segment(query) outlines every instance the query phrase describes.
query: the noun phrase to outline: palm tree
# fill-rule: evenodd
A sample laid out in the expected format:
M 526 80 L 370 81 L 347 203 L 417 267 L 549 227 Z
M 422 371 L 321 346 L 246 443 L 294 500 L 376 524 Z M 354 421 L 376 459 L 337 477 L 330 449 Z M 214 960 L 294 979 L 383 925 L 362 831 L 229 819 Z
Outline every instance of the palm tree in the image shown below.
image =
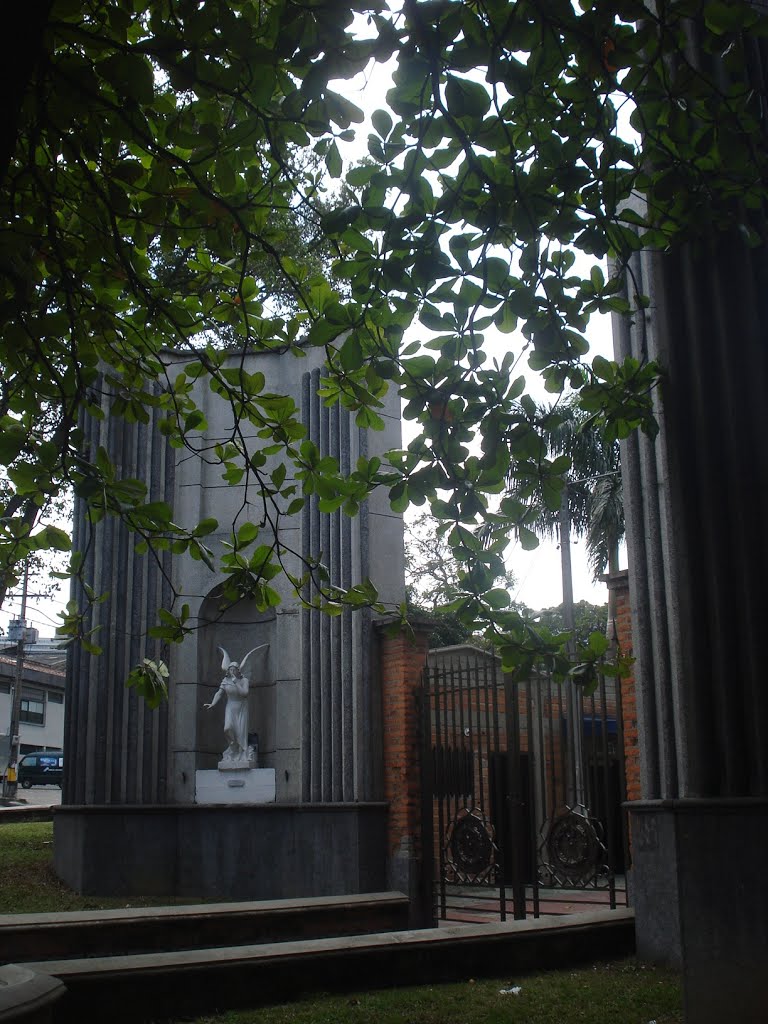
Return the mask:
M 564 532 L 585 538 L 589 562 L 595 579 L 607 570 L 613 572 L 618 570 L 620 544 L 625 532 L 619 446 L 617 441 L 609 442 L 595 425 L 592 417 L 571 400 L 560 404 L 539 408 L 541 432 L 551 458 L 563 455 L 570 457 L 571 467 L 566 478 L 560 507 L 555 510 L 548 506 L 541 493 L 534 493 L 535 518 L 529 525 L 534 532 L 560 541 L 562 550 L 565 546 Z M 518 490 L 512 481 L 511 494 Z
M 585 538 L 590 565 L 595 579 L 608 569 L 612 572 L 618 569 L 619 546 L 625 531 L 618 441 L 609 442 L 595 424 L 594 419 L 572 400 L 537 409 L 537 425 L 550 459 L 565 455 L 572 461 L 557 508 L 545 500 L 543 485 L 534 485 L 532 494 L 530 481 L 521 486 L 513 476 L 510 480 L 509 496 L 525 498 L 534 510 L 534 516 L 526 522 L 534 533 L 558 539 L 560 544 L 563 591 L 563 619 L 566 630 L 574 632 L 574 606 L 571 561 L 571 531 Z M 569 780 L 569 803 L 575 809 L 584 810 L 585 789 L 582 768 L 580 715 L 577 695 L 572 685 L 567 691 L 570 742 L 575 750 Z M 612 623 L 615 616 L 614 595 L 609 592 L 608 622 Z M 573 637 L 569 643 L 571 658 L 575 655 L 575 641 Z

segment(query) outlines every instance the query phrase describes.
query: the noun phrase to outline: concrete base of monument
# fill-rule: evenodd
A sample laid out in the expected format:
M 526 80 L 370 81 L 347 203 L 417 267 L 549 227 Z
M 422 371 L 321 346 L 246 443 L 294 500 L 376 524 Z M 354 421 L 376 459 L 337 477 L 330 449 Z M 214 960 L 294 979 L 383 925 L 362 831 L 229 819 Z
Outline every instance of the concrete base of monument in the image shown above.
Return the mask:
M 741 799 L 690 799 L 629 802 L 626 806 L 630 811 L 633 863 L 633 897 L 638 958 L 682 967 L 686 1020 L 700 1024 L 720 1024 L 731 1019 L 743 1024 L 766 1024 L 768 961 L 768 875 L 765 869 L 765 852 L 768 848 L 768 800 L 747 798 Z
M 197 770 L 195 774 L 195 804 L 261 804 L 274 802 L 276 793 L 275 769 L 270 768 L 258 769 L 251 769 L 208 770 Z
M 135 805 L 65 805 L 54 809 L 54 869 L 61 879 L 78 892 L 96 896 L 111 896 L 229 900 L 267 900 L 342 895 L 382 891 L 386 888 L 387 805 L 383 803 L 280 804 L 270 803 Z

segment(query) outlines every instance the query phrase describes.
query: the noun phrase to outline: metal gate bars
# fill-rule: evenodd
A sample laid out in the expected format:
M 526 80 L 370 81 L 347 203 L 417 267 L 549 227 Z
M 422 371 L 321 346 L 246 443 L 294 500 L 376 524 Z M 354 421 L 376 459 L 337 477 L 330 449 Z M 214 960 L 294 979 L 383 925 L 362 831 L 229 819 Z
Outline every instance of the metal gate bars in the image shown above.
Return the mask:
M 501 672 L 496 656 L 465 645 L 431 652 L 420 694 L 423 748 L 422 813 L 425 898 L 431 906 L 433 919 L 471 922 L 575 912 L 627 903 L 623 874 L 628 864 L 625 816 L 621 806 L 625 796 L 621 701 L 619 681 L 600 675 L 595 691 L 588 695 L 573 681 L 558 683 L 545 674 L 519 684 Z

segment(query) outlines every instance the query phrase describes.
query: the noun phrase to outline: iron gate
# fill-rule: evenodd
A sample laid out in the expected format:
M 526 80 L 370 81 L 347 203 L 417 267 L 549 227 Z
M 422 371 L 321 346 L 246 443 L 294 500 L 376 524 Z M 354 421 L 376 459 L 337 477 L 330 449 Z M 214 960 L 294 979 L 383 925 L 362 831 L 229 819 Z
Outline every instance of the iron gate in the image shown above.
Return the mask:
M 621 696 L 619 681 L 601 675 L 595 692 L 588 695 L 574 682 L 559 683 L 544 674 L 518 684 L 502 672 L 494 655 L 464 647 L 432 652 L 424 672 L 421 696 L 424 779 L 422 810 L 426 898 L 431 904 L 433 920 L 478 921 L 564 913 L 627 904 L 623 873 L 628 865 L 626 821 L 621 805 L 625 797 Z

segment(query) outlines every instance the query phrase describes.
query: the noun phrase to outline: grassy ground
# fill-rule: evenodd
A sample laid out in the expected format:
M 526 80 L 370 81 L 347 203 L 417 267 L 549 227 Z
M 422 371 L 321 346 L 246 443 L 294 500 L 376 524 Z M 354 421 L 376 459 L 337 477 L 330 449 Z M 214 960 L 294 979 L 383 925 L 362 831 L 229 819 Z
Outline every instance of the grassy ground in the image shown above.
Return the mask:
M 352 995 L 331 996 L 325 995 L 280 1006 L 200 1018 L 195 1024 L 683 1024 L 679 976 L 665 970 L 641 965 L 633 960 L 575 969 L 493 980 L 465 980 L 454 984 L 383 990 Z M 520 993 L 501 992 L 519 985 Z
M 121 898 L 82 897 L 73 892 L 57 878 L 52 869 L 53 827 L 50 822 L 0 824 L 0 914 L 70 911 L 167 904 L 168 900 L 128 900 Z

